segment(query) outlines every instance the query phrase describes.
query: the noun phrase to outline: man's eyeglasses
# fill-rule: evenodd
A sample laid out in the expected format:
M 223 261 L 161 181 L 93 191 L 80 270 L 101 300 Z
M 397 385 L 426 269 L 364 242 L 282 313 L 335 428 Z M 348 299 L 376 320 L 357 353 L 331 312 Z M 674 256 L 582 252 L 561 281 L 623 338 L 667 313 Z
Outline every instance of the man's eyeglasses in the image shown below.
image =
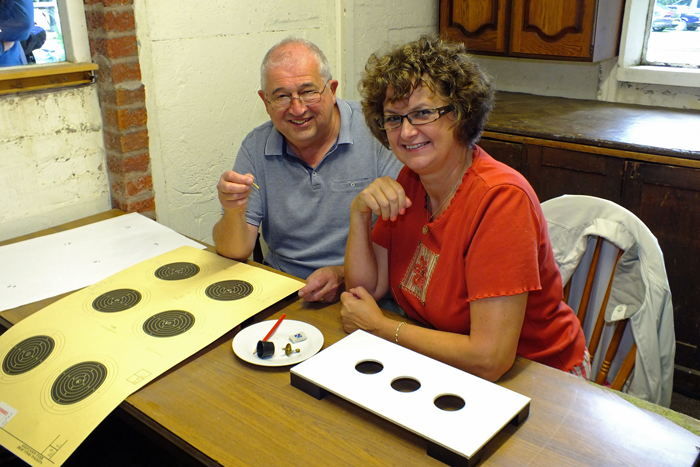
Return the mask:
M 383 115 L 379 120 L 379 128 L 382 130 L 391 130 L 400 128 L 402 125 L 404 117 L 414 126 L 431 123 L 437 120 L 454 109 L 451 104 L 443 107 L 437 108 L 424 109 L 411 112 L 405 115 Z
M 274 96 L 272 100 L 268 100 L 266 94 L 266 100 L 274 110 L 282 110 L 287 108 L 290 106 L 293 99 L 299 99 L 300 103 L 306 106 L 315 104 L 321 101 L 321 96 L 325 90 L 330 79 L 329 77 L 321 91 L 313 90 L 302 91 L 297 97 L 287 94 L 279 94 Z

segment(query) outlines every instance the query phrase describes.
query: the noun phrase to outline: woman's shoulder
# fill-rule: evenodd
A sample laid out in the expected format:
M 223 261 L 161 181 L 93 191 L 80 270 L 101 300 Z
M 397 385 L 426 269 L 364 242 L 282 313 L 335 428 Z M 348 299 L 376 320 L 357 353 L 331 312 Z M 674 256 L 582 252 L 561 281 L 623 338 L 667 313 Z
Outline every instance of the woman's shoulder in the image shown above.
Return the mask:
M 472 168 L 476 175 L 480 177 L 488 186 L 493 187 L 498 185 L 509 184 L 517 186 L 525 186 L 529 188 L 530 186 L 524 176 L 519 172 L 506 164 L 495 159 L 477 145 L 474 146 L 473 159 Z

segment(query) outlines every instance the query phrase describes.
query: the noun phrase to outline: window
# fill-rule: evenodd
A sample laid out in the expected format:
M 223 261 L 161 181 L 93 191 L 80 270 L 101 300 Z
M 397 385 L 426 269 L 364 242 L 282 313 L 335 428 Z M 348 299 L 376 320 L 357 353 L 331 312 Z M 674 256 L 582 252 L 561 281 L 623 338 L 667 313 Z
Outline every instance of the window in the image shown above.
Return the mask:
M 43 32 L 43 44 L 35 40 L 35 45 L 40 47 L 34 50 L 29 50 L 25 45 L 25 51 L 29 58 L 28 62 L 37 64 L 58 62 L 66 61 L 66 57 L 60 18 L 58 7 L 56 0 L 34 0 L 34 15 L 35 29 L 28 42 L 31 47 L 33 37 L 37 36 L 41 37 Z
M 681 16 L 683 10 L 700 0 L 628 0 L 626 4 L 617 75 L 617 81 L 700 88 L 700 29 L 693 30 L 694 26 L 687 14 Z
M 681 67 L 695 67 L 700 66 L 700 31 L 696 31 L 700 25 L 700 0 L 656 0 L 653 7 L 651 23 L 648 29 L 645 51 L 642 63 L 651 65 Z
M 35 17 L 35 21 L 43 28 L 42 24 L 48 26 L 46 45 L 41 48 L 42 52 L 35 51 L 36 64 L 29 65 L 0 68 L 0 95 L 30 90 L 61 87 L 92 82 L 97 65 L 90 63 L 91 58 L 90 53 L 84 5 L 83 0 L 34 0 L 35 12 L 39 9 L 43 12 Z

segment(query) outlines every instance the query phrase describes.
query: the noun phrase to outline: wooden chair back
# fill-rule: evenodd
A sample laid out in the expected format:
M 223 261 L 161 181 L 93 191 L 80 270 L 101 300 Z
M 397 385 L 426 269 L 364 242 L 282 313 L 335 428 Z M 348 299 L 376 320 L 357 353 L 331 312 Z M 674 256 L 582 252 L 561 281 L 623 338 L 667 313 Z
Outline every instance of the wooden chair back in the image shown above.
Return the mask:
M 591 359 L 591 367 L 595 368 L 593 360 L 600 345 L 603 334 L 605 311 L 613 284 L 613 278 L 616 266 L 623 252 L 619 249 L 612 268 L 612 272 L 609 277 L 600 277 L 601 274 L 599 264 L 601 249 L 604 241 L 602 237 L 597 237 L 590 266 L 588 270 L 581 298 L 579 303 L 577 316 L 583 328 L 584 322 L 590 305 L 592 288 L 596 283 L 601 284 L 603 280 L 607 281 L 606 291 L 600 307 L 595 318 L 595 324 L 591 335 L 586 339 Z M 611 365 L 618 353 L 624 332 L 629 320 L 625 319 L 617 322 L 613 335 L 604 354 L 603 361 L 598 372 L 595 376 L 595 382 L 602 385 L 606 382 Z M 636 342 L 630 349 L 610 386 L 613 390 L 621 390 L 629 376 L 635 364 L 636 348 Z M 571 289 L 571 278 L 564 288 L 564 301 L 571 306 L 568 302 Z M 583 266 L 579 263 L 579 268 Z

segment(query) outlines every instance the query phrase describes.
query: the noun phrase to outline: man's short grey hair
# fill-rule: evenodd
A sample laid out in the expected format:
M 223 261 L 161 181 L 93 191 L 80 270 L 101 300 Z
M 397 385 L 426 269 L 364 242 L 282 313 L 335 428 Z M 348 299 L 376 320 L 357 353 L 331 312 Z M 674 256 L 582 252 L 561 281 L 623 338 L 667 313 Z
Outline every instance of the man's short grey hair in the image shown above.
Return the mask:
M 319 66 L 319 75 L 323 78 L 324 82 L 330 80 L 332 77 L 330 66 L 326 57 L 319 47 L 306 39 L 290 37 L 273 46 L 266 54 L 263 59 L 260 70 L 261 80 L 261 88 L 264 92 L 266 83 L 265 82 L 267 71 L 271 68 L 293 62 L 297 57 L 292 53 L 288 52 L 284 52 L 276 54 L 274 52 L 280 47 L 291 44 L 297 44 L 305 46 L 312 54 L 316 59 Z

